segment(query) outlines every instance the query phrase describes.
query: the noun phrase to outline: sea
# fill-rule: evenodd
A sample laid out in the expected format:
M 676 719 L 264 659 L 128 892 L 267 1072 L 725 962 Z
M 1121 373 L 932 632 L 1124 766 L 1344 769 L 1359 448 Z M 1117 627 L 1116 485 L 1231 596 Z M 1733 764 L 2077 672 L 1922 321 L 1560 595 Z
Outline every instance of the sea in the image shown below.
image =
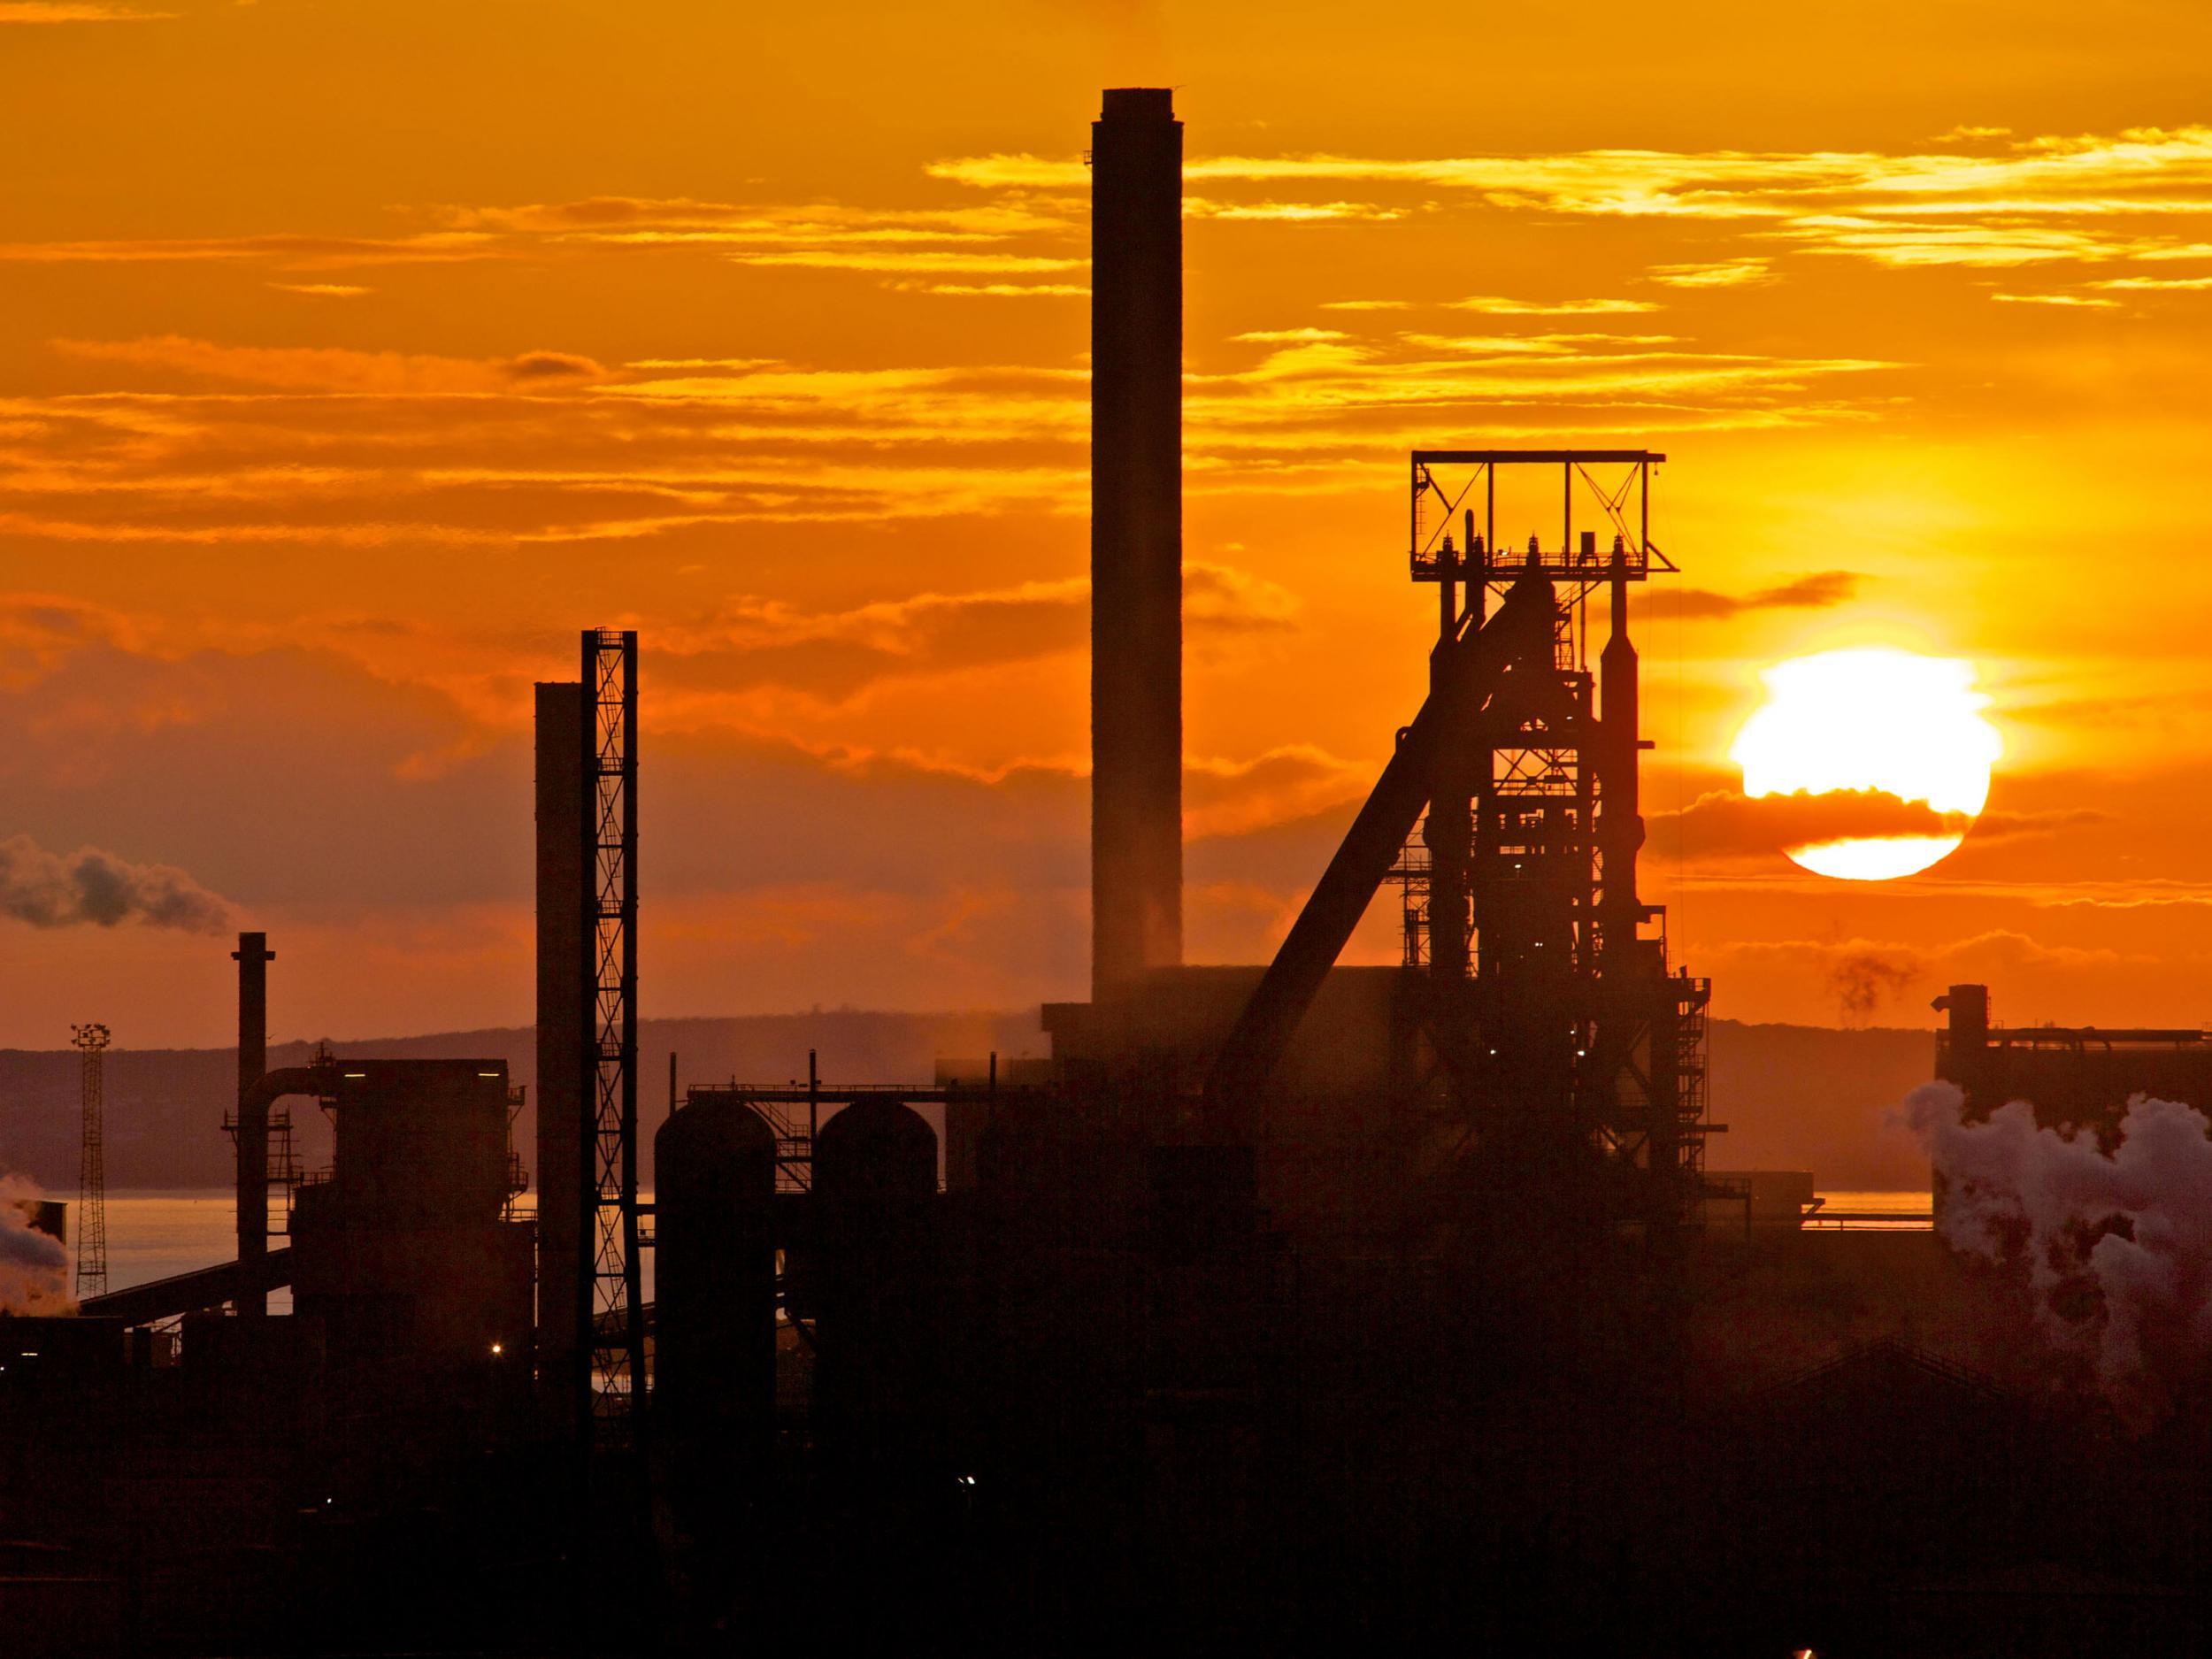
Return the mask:
M 234 1231 L 233 1197 L 227 1189 L 111 1191 L 106 1200 L 109 1288 L 115 1290 L 219 1263 L 233 1258 Z M 1927 1230 L 1932 1197 L 1927 1190 L 1837 1191 L 1821 1194 L 1824 1202 L 1813 1218 L 1816 1225 L 1849 1230 Z M 648 1250 L 641 1263 L 647 1298 L 652 1297 L 652 1254 Z M 272 1310 L 288 1310 L 289 1293 L 280 1291 L 272 1296 Z
M 1808 1219 L 1808 1225 L 1817 1230 L 1866 1231 L 1932 1231 L 1932 1193 L 1925 1190 L 1839 1190 L 1820 1194 L 1821 1204 Z
M 235 1223 L 233 1194 L 227 1189 L 111 1190 L 106 1200 L 108 1288 L 112 1291 L 221 1263 L 235 1257 Z M 654 1294 L 653 1256 L 647 1250 L 640 1265 L 647 1300 Z M 273 1312 L 290 1311 L 290 1291 L 280 1290 L 271 1294 L 269 1306 Z M 277 1232 L 281 1218 L 272 1214 L 273 1248 L 286 1242 Z M 517 1209 L 521 1217 L 533 1213 L 527 1198 Z M 70 1225 L 76 1225 L 76 1205 L 72 1202 Z M 651 1192 L 641 1192 L 641 1199 L 650 1202 Z

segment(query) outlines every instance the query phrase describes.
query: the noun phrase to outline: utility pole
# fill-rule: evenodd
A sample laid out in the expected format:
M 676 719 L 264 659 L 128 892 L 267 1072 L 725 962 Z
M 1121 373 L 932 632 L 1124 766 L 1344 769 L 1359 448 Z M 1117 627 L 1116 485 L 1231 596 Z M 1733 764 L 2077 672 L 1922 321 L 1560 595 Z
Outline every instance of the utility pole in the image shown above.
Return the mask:
M 73 1044 L 81 1050 L 81 1140 L 75 1289 L 79 1302 L 108 1294 L 104 1207 L 104 1054 L 111 1041 L 110 1029 L 102 1023 L 73 1025 Z

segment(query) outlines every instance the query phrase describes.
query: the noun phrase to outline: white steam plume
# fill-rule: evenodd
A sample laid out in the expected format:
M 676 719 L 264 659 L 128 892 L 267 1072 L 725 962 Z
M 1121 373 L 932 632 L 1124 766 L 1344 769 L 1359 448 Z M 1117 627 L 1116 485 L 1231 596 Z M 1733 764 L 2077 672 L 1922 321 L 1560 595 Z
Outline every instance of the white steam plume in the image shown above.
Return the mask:
M 1913 1090 L 1902 1111 L 1944 1184 L 1938 1229 L 1955 1249 L 2024 1266 L 2040 1327 L 2055 1347 L 2087 1364 L 2100 1390 L 2130 1426 L 2147 1430 L 2169 1412 L 2180 1388 L 2201 1377 L 2212 1351 L 2212 1122 L 2189 1105 L 2137 1095 L 2130 1101 L 2109 1153 L 2092 1130 L 2066 1133 L 2039 1125 L 2027 1102 L 2008 1102 L 1983 1122 L 1963 1121 L 1962 1092 L 1946 1082 Z
M 31 1226 L 32 1208 L 41 1197 L 36 1187 L 15 1176 L 0 1174 L 0 1312 L 46 1315 L 72 1311 L 76 1305 L 69 1286 L 69 1257 L 60 1241 Z
M 27 835 L 19 834 L 0 841 L 0 915 L 45 929 L 88 924 L 109 928 L 134 918 L 149 926 L 213 934 L 223 931 L 229 918 L 228 905 L 183 871 L 170 865 L 137 864 L 90 846 L 66 856 L 48 852 Z

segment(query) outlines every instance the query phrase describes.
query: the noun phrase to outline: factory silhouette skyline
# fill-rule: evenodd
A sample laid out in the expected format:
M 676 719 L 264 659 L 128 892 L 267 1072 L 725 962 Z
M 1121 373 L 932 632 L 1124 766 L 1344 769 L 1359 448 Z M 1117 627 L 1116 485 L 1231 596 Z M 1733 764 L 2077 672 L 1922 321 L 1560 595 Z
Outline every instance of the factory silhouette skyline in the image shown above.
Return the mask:
M 1514 449 L 1449 431 L 1408 455 L 1403 580 L 1435 591 L 1424 695 L 1271 960 L 1236 966 L 1184 960 L 1183 131 L 1167 88 L 1109 88 L 1091 134 L 1091 995 L 1038 1010 L 1048 1054 L 943 1053 L 928 1080 L 827 1073 L 687 1084 L 640 1040 L 653 979 L 639 949 L 654 855 L 650 631 L 582 626 L 575 680 L 536 683 L 529 826 L 536 889 L 534 1135 L 505 1057 L 331 1052 L 270 1068 L 270 935 L 238 933 L 235 1103 L 230 1259 L 0 1318 L 0 1611 L 50 1652 L 729 1652 L 759 1643 L 1326 1651 L 1461 1643 L 1506 1653 L 2023 1655 L 2203 1640 L 2204 1381 L 2184 1342 L 2134 1356 L 2157 1379 L 2116 1403 L 2091 1358 L 2044 1364 L 2060 1326 L 2119 1317 L 2114 1256 L 2155 1244 L 2093 1208 L 2026 1215 L 1976 1169 L 1917 1230 L 1826 1231 L 1809 1171 L 1723 1167 L 1710 1098 L 1710 980 L 1671 951 L 1664 911 L 1640 887 L 1646 736 L 1634 623 L 1646 583 L 1678 571 L 1655 532 L 1652 481 L 1668 454 L 1616 443 Z M 1915 1106 L 1934 1146 L 2078 1129 L 2058 1159 L 2111 1158 L 2133 1095 L 2212 1107 L 2212 1048 L 2197 1031 L 1995 1026 L 1987 986 L 1957 985 L 1921 1080 L 1956 1086 Z M 1400 919 L 1396 963 L 1342 960 L 1378 901 Z M 319 1109 L 334 1125 L 328 1169 L 303 1169 L 289 1113 Z M 2055 1286 L 2017 1271 L 2031 1223 Z M 1969 1213 L 1988 1238 L 1979 1256 L 1944 1228 Z M 50 1241 L 64 1223 L 42 1210 L 16 1232 Z

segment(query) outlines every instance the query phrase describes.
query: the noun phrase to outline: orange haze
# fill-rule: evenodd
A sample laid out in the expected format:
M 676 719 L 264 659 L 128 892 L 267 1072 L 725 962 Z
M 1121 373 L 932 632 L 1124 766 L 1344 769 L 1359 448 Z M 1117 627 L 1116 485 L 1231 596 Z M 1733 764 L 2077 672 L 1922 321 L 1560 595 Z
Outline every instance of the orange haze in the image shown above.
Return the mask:
M 1087 132 L 1102 84 L 1172 82 L 1188 129 L 1188 910 L 1194 957 L 1246 961 L 1267 953 L 1420 695 L 1427 602 L 1403 580 L 1403 451 L 1416 444 L 1608 442 L 1666 449 L 1655 530 L 1686 574 L 1644 611 L 1654 897 L 1671 905 L 1672 943 L 1735 1018 L 1913 1023 L 1947 979 L 1987 979 L 2006 1017 L 2174 1023 L 2212 1011 L 2212 765 L 2195 746 L 2204 697 L 2206 344 L 2212 317 L 2212 12 L 2191 4 L 1772 6 L 1741 0 L 1388 14 L 1317 4 L 758 6 L 658 0 L 124 0 L 0 10 L 0 1044 L 58 1047 L 72 1019 L 106 1018 L 125 1046 L 225 1041 L 230 966 L 213 930 L 242 922 L 274 934 L 281 1035 L 486 1026 L 528 1018 L 529 681 L 570 674 L 578 626 L 619 622 L 645 636 L 644 998 L 657 1015 L 858 1006 L 1001 1006 L 1081 994 L 1085 971 Z M 1924 878 L 1847 887 L 1797 871 L 1724 758 L 1767 664 L 1801 650 L 1890 642 L 1975 662 L 2008 748 L 1982 825 Z

